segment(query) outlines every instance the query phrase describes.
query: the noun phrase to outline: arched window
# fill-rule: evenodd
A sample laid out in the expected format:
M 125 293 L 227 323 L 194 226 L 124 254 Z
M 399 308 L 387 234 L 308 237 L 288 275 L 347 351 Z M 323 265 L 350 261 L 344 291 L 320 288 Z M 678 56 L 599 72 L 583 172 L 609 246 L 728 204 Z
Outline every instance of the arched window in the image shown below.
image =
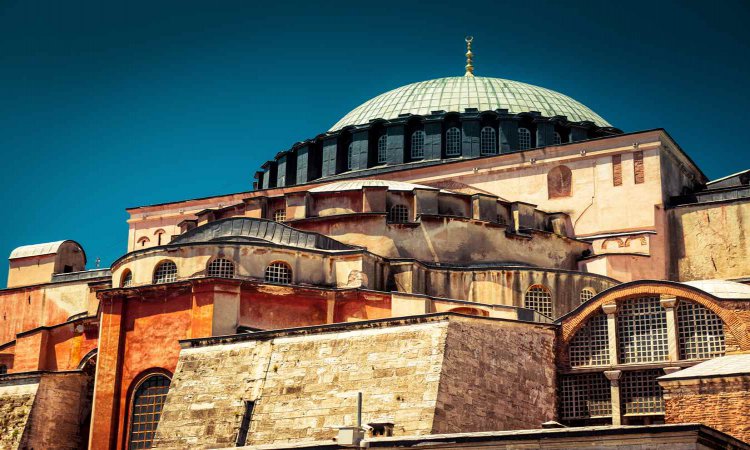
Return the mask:
M 121 278 L 121 281 L 120 286 L 123 288 L 131 287 L 133 279 L 132 272 L 129 270 L 125 270 Z
M 378 138 L 377 147 L 377 164 L 383 164 L 387 162 L 387 135 L 383 134 Z
M 420 159 L 424 157 L 425 132 L 421 130 L 417 130 L 412 134 L 411 139 L 411 157 L 414 159 Z
M 348 170 L 352 170 L 354 168 L 354 164 L 353 143 L 348 144 L 347 157 L 347 168 Z
M 547 173 L 548 195 L 548 199 L 568 197 L 571 195 L 572 177 L 572 171 L 567 166 L 561 165 L 553 168 Z
M 723 323 L 719 316 L 703 306 L 692 302 L 682 301 L 678 304 L 677 313 L 680 359 L 701 359 L 714 358 L 725 355 L 725 340 Z
M 176 281 L 177 277 L 177 268 L 174 262 L 170 261 L 164 261 L 157 266 L 154 272 L 153 279 L 153 284 L 167 283 Z
M 273 216 L 273 220 L 277 222 L 281 222 L 286 220 L 286 211 L 283 207 L 279 209 L 275 210 Z
M 518 128 L 519 150 L 525 150 L 531 148 L 531 135 L 530 131 L 526 128 Z
M 154 234 L 156 236 L 157 242 L 157 246 L 161 246 L 162 244 L 162 237 L 165 233 L 166 232 L 162 229 L 158 229 Z
M 556 145 L 560 145 L 562 142 L 562 138 L 559 132 L 554 132 L 553 140 L 553 144 Z
M 664 361 L 668 359 L 668 344 L 666 311 L 660 304 L 659 297 L 644 297 L 625 300 L 618 308 L 617 317 L 617 332 L 619 344 L 619 362 L 624 363 L 634 363 Z
M 584 303 L 592 298 L 596 295 L 596 292 L 591 288 L 586 287 L 581 290 L 580 295 L 580 303 Z
M 8 369 L 7 365 L 3 364 L 0 364 L 0 375 L 3 375 L 8 373 Z
M 145 377 L 138 386 L 133 395 L 130 418 L 129 449 L 146 449 L 151 448 L 153 439 L 161 414 L 170 384 L 170 379 L 166 376 L 162 374 L 155 374 Z
M 480 136 L 480 151 L 482 155 L 492 155 L 497 154 L 497 142 L 496 133 L 493 127 L 486 126 L 481 129 Z
M 552 318 L 552 301 L 550 291 L 545 286 L 539 285 L 533 285 L 526 291 L 524 299 L 524 307 L 536 311 L 541 314 L 550 318 Z
M 283 262 L 273 262 L 266 268 L 265 273 L 265 280 L 266 282 L 282 284 L 290 284 L 292 280 L 292 271 L 289 265 Z
M 460 156 L 462 152 L 461 151 L 461 132 L 459 128 L 455 127 L 452 127 L 446 131 L 446 156 Z
M 222 258 L 216 258 L 209 263 L 207 267 L 207 276 L 210 277 L 229 278 L 233 278 L 235 271 L 234 264 L 230 261 L 226 259 Z
M 607 325 L 607 319 L 605 314 L 598 314 L 587 321 L 583 327 L 577 332 L 571 341 L 569 348 L 570 365 L 573 367 L 580 366 L 610 365 L 609 344 Z
M 407 207 L 403 205 L 393 205 L 390 209 L 388 215 L 388 222 L 393 223 L 409 223 L 409 211 Z
M 139 238 L 137 242 L 139 243 L 141 247 L 145 247 L 148 242 L 149 244 L 150 240 L 148 237 L 144 236 L 140 238 Z

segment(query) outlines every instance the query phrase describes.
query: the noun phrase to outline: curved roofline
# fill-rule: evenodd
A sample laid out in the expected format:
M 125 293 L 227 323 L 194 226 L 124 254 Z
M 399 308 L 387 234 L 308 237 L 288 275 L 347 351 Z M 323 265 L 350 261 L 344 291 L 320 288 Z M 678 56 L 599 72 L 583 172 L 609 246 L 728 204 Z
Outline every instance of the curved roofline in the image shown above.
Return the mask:
M 84 265 L 87 261 L 87 257 L 82 245 L 76 241 L 68 239 L 67 240 L 63 240 L 44 243 L 33 244 L 20 246 L 12 250 L 8 259 L 11 260 L 40 256 L 44 256 L 57 253 L 62 245 L 69 242 L 75 244 L 82 252 L 84 259 Z

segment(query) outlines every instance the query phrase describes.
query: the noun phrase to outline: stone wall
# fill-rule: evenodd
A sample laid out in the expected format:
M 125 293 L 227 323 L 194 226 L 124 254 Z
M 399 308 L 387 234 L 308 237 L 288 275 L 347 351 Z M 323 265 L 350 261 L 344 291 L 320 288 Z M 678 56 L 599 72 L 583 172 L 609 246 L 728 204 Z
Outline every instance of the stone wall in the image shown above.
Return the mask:
M 553 416 L 554 394 L 553 358 L 554 334 L 552 327 L 521 322 L 450 315 L 406 319 L 343 324 L 299 331 L 274 331 L 227 339 L 237 342 L 223 343 L 216 339 L 184 344 L 154 442 L 154 448 L 218 448 L 234 446 L 246 400 L 255 402 L 247 445 L 288 444 L 317 441 L 333 442 L 339 426 L 356 424 L 357 392 L 363 392 L 363 424 L 386 421 L 394 423 L 394 436 L 426 435 L 439 430 L 488 430 L 536 427 Z
M 555 331 L 551 326 L 530 324 L 519 322 L 501 322 L 465 319 L 461 318 L 452 322 L 448 330 L 438 398 L 432 433 L 443 433 L 528 429 L 540 428 L 542 423 L 555 418 L 555 373 L 554 361 Z
M 748 416 L 750 411 L 750 376 L 743 376 L 706 378 L 702 379 L 664 380 L 660 382 L 664 391 L 665 409 L 665 422 L 670 423 L 701 423 L 726 433 L 746 442 L 750 442 L 750 420 Z
M 28 379 L 0 380 L 0 449 L 16 449 L 21 448 L 21 443 L 24 438 L 24 434 L 39 385 L 38 376 Z

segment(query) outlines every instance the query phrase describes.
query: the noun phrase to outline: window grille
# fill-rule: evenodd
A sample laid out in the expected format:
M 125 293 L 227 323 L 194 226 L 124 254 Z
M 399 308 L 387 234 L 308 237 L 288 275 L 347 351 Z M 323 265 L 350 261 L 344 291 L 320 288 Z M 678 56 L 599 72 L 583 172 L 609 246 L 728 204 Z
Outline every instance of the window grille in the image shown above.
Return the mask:
M 207 277 L 233 278 L 234 276 L 235 268 L 233 263 L 227 259 L 221 258 L 217 258 L 210 262 L 207 268 Z
M 522 150 L 529 149 L 531 146 L 531 134 L 529 130 L 525 128 L 519 128 L 518 131 L 519 145 L 519 149 Z
M 393 223 L 409 223 L 409 211 L 407 207 L 403 205 L 393 205 L 389 211 L 388 218 L 388 222 Z
M 132 281 L 133 275 L 132 277 L 132 272 L 128 270 L 123 276 L 121 282 L 121 287 L 126 288 L 131 286 L 132 285 Z
M 529 288 L 525 294 L 524 303 L 524 307 L 530 309 L 534 310 L 548 317 L 552 318 L 552 301 L 550 291 L 545 287 L 540 285 L 536 285 Z
M 353 143 L 348 144 L 347 157 L 347 169 L 351 171 L 354 167 L 353 154 Z
M 725 352 L 725 340 L 723 323 L 719 316 L 701 305 L 691 302 L 681 301 L 677 309 L 679 343 L 681 359 L 702 359 L 723 356 Z
M 667 360 L 668 354 L 668 342 L 666 322 L 666 311 L 661 307 L 658 297 L 644 297 L 624 301 L 621 305 L 621 309 L 617 314 L 617 330 L 621 363 L 650 362 Z
M 589 300 L 594 297 L 596 293 L 593 289 L 589 288 L 585 288 L 581 290 L 580 295 L 580 302 L 583 303 Z
M 562 142 L 562 138 L 559 132 L 554 132 L 553 140 L 553 144 L 556 145 L 560 145 Z
M 622 402 L 625 415 L 640 415 L 663 414 L 664 410 L 664 405 L 661 387 L 658 384 L 657 377 L 663 376 L 663 371 L 659 369 L 654 370 L 636 371 L 623 371 L 620 382 Z
M 585 366 L 610 365 L 609 345 L 606 315 L 600 314 L 591 318 L 587 322 L 576 334 L 571 341 L 569 349 L 570 361 L 571 366 Z
M 563 375 L 560 380 L 560 417 L 564 420 L 598 417 L 611 417 L 611 393 L 610 382 L 602 372 L 576 375 Z
M 277 222 L 281 222 L 286 220 L 286 210 L 283 208 L 274 211 L 273 218 L 273 220 Z
M 416 159 L 424 158 L 425 132 L 421 130 L 418 130 L 413 133 L 411 137 L 411 158 Z
M 282 284 L 290 284 L 292 279 L 292 270 L 286 263 L 282 262 L 274 262 L 267 267 L 265 271 L 265 280 L 266 282 Z
M 480 150 L 482 155 L 492 155 L 497 154 L 497 142 L 496 133 L 493 127 L 483 127 L 480 133 Z
M 451 127 L 446 133 L 446 156 L 457 156 L 461 155 L 461 131 L 456 127 Z
M 378 140 L 377 147 L 377 160 L 378 164 L 383 164 L 387 162 L 387 135 L 381 135 Z
M 129 449 L 146 449 L 151 448 L 152 441 L 159 421 L 170 383 L 170 379 L 163 375 L 153 375 L 145 379 L 138 387 L 133 397 L 130 431 Z
M 236 442 L 236 446 L 245 446 L 247 442 L 247 439 L 249 432 L 254 404 L 254 402 L 250 401 L 245 401 L 244 404 L 245 409 L 242 417 L 239 430 L 237 436 Z
M 170 261 L 166 261 L 159 264 L 156 269 L 154 273 L 153 280 L 153 284 L 167 283 L 176 281 L 177 277 L 177 268 L 174 262 Z

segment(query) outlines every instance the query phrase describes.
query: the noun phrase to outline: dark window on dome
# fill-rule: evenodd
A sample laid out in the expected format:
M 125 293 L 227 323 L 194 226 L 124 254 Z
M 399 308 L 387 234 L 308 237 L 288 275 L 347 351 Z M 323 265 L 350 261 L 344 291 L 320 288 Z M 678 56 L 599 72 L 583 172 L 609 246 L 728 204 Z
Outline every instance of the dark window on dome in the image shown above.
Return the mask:
M 554 132 L 554 134 L 553 141 L 554 145 L 560 145 L 562 142 L 562 138 L 559 132 Z
M 525 150 L 531 148 L 531 135 L 530 131 L 526 128 L 518 128 L 519 150 Z
M 409 223 L 409 211 L 407 207 L 403 205 L 395 205 L 390 208 L 388 216 L 388 222 L 393 223 Z
M 233 278 L 235 271 L 234 264 L 230 261 L 226 259 L 222 258 L 217 258 L 210 262 L 207 268 L 207 276 L 210 277 L 229 278 Z
M 353 158 L 354 160 L 353 149 L 353 143 L 348 144 L 347 157 L 347 169 L 351 171 L 354 167 L 354 163 Z
M 175 263 L 171 261 L 164 261 L 158 265 L 154 273 L 153 280 L 153 284 L 169 283 L 176 281 L 177 277 L 177 268 Z
M 377 164 L 383 164 L 387 162 L 387 135 L 383 134 L 378 138 L 377 149 Z
M 412 134 L 411 139 L 411 157 L 414 159 L 419 159 L 424 158 L 425 132 L 421 130 L 417 130 Z
M 497 154 L 497 142 L 496 131 L 491 127 L 487 126 L 482 128 L 480 135 L 480 150 L 482 155 L 492 155 Z
M 283 262 L 273 262 L 266 268 L 265 273 L 265 280 L 266 282 L 282 284 L 290 284 L 292 280 L 292 271 L 289 265 Z
M 461 155 L 461 133 L 460 129 L 456 127 L 451 127 L 446 133 L 446 156 L 457 156 Z

